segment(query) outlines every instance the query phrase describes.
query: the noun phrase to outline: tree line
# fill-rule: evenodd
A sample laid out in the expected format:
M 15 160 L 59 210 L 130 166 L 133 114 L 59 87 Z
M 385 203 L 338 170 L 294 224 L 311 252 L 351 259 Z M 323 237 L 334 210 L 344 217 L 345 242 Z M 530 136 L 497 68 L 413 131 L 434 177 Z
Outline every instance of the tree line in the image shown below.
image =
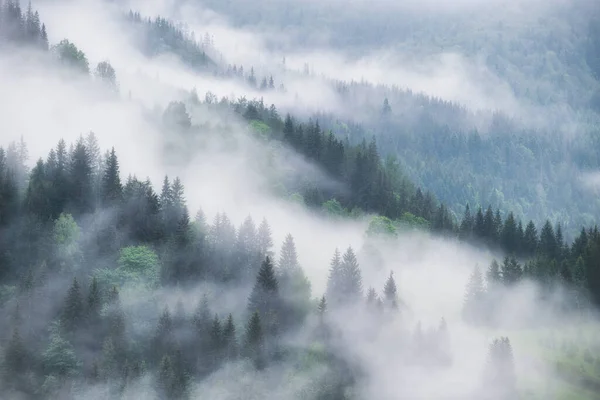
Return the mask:
M 358 258 L 352 248 L 333 254 L 325 295 L 314 301 L 310 284 L 299 263 L 293 235 L 286 236 L 276 263 L 269 223 L 264 219 L 257 227 L 250 216 L 236 230 L 226 214 L 218 214 L 210 225 L 200 210 L 191 221 L 181 180 L 165 178 L 160 192 L 155 192 L 151 183 L 132 177 L 121 183 L 118 157 L 114 149 L 102 154 L 92 133 L 69 146 L 61 140 L 44 161 L 40 159 L 31 171 L 26 170 L 27 149 L 23 142 L 0 151 L 0 221 L 0 298 L 3 308 L 3 382 L 9 393 L 20 393 L 28 398 L 65 397 L 87 385 L 106 384 L 113 396 L 123 393 L 141 376 L 154 376 L 153 389 L 162 399 L 188 398 L 195 383 L 229 362 L 246 362 L 259 371 L 277 362 L 290 362 L 313 350 L 292 348 L 281 339 L 289 332 L 307 330 L 311 341 L 325 346 L 316 356 L 331 369 L 323 382 L 315 382 L 313 395 L 326 399 L 345 398 L 343 393 L 358 381 L 359 374 L 336 348 L 335 339 L 343 329 L 333 317 L 348 307 L 364 314 L 365 326 L 384 328 L 386 322 L 402 314 L 403 307 L 393 273 L 389 275 L 380 296 L 374 288 L 364 291 Z M 138 296 L 150 296 L 159 289 L 194 287 L 203 282 L 212 282 L 227 290 L 242 290 L 249 294 L 242 308 L 219 314 L 207 295 L 200 298 L 194 311 L 186 310 L 181 300 L 172 308 L 151 300 L 149 314 L 135 315 L 140 311 L 123 302 L 120 292 L 134 289 Z M 439 327 L 423 332 L 419 324 L 407 342 L 412 351 L 407 365 L 422 364 L 451 369 L 452 357 L 446 322 L 442 320 Z M 489 356 L 493 369 L 505 369 L 494 349 Z

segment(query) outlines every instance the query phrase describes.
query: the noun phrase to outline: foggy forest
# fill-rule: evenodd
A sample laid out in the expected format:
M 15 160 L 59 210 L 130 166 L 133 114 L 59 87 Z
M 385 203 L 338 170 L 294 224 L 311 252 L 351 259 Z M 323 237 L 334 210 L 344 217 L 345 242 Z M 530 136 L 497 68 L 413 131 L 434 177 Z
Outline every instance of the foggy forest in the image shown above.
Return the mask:
M 345 400 L 425 400 L 600 399 L 600 2 L 593 0 L 0 0 L 0 399 L 130 400 L 261 399 Z

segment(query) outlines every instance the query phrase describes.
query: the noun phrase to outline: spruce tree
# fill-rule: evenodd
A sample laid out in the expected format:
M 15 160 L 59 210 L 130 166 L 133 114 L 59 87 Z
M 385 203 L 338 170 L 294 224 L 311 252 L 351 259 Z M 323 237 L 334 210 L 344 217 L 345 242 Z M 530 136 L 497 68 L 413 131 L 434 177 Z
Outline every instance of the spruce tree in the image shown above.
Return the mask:
M 63 309 L 62 316 L 62 322 L 68 331 L 73 331 L 78 327 L 84 316 L 84 307 L 83 300 L 79 284 L 75 277 L 71 286 L 68 292 Z
M 281 303 L 279 295 L 279 286 L 270 257 L 266 257 L 257 276 L 256 281 L 248 302 L 248 309 L 250 313 L 259 312 L 267 333 L 274 333 L 276 326 L 279 312 L 281 307 Z
M 504 223 L 501 233 L 500 238 L 502 247 L 510 254 L 513 254 L 517 252 L 519 243 L 518 240 L 518 233 L 516 221 L 512 212 L 510 212 L 507 217 Z
M 477 324 L 482 322 L 485 316 L 485 293 L 486 295 L 482 274 L 479 266 L 476 266 L 473 271 L 469 279 L 465 292 L 462 315 L 464 320 L 469 323 Z
M 87 313 L 88 321 L 93 325 L 97 323 L 100 317 L 100 313 L 102 305 L 101 295 L 100 291 L 96 277 L 93 277 L 89 288 L 87 302 Z
M 71 157 L 69 168 L 69 197 L 74 216 L 78 216 L 91 211 L 93 206 L 92 164 L 89 151 L 85 145 L 83 137 L 80 137 L 75 146 Z
M 502 279 L 503 283 L 507 286 L 511 286 L 515 284 L 520 280 L 523 273 L 522 268 L 514 257 L 510 257 L 506 256 L 504 260 L 501 271 Z
M 486 273 L 486 277 L 488 289 L 492 289 L 498 285 L 502 282 L 502 277 L 500 269 L 498 262 L 494 259 L 491 263 Z
M 230 361 L 236 359 L 238 352 L 238 347 L 236 335 L 236 330 L 232 314 L 230 313 L 224 326 L 222 332 L 222 336 L 223 346 L 225 350 L 225 355 L 226 359 Z
M 102 201 L 105 206 L 109 206 L 118 204 L 122 200 L 123 190 L 120 177 L 119 164 L 114 147 L 113 147 L 106 161 L 102 178 Z
M 484 386 L 483 390 L 487 392 L 492 398 L 499 399 L 504 399 L 508 400 L 517 398 L 516 379 L 514 360 L 511 344 L 508 338 L 504 337 L 494 340 L 489 349 L 487 365 L 484 371 Z
M 389 276 L 385 284 L 384 289 L 384 297 L 385 305 L 390 308 L 395 310 L 399 309 L 398 308 L 397 287 L 393 275 L 393 271 L 391 271 Z
M 465 210 L 463 218 L 459 230 L 459 237 L 464 240 L 467 240 L 471 238 L 474 226 L 474 219 L 471 213 L 470 209 L 469 204 L 466 204 Z
M 338 306 L 342 304 L 343 300 L 343 272 L 341 266 L 341 255 L 338 249 L 336 248 L 332 259 L 330 265 L 329 274 L 327 283 L 326 296 L 330 301 L 333 306 Z
M 556 257 L 558 248 L 555 235 L 554 230 L 549 220 L 547 220 L 542 229 L 540 235 L 539 249 L 540 249 L 542 255 L 546 257 L 550 260 Z
M 18 328 L 15 328 L 9 341 L 4 349 L 4 380 L 9 384 L 17 384 L 16 380 L 20 379 L 30 366 L 31 360 L 31 356 L 21 336 Z
M 263 329 L 262 329 L 260 316 L 258 312 L 253 312 L 248 322 L 245 333 L 245 348 L 244 346 L 245 355 L 254 361 L 255 365 L 259 369 L 263 367 L 265 362 L 264 357 Z
M 273 246 L 273 242 L 271 234 L 271 229 L 266 219 L 263 219 L 259 227 L 257 235 L 257 243 L 259 252 L 262 258 L 272 255 L 271 250 Z
M 341 268 L 343 276 L 343 292 L 345 300 L 351 303 L 358 301 L 362 298 L 362 278 L 361 273 L 356 256 L 352 248 L 349 246 L 342 259 Z

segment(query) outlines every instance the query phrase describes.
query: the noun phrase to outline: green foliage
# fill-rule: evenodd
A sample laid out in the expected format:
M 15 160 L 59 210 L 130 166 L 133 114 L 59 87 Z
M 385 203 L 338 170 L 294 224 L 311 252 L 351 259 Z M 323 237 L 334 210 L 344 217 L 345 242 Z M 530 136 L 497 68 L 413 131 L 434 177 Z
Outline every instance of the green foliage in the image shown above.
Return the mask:
M 80 233 L 80 229 L 76 222 L 71 214 L 61 213 L 58 219 L 55 221 L 54 226 L 53 236 L 55 243 L 63 247 L 69 253 L 73 251 L 78 241 Z
M 251 120 L 253 121 L 250 121 L 249 125 L 254 134 L 256 135 L 262 139 L 268 139 L 272 132 L 271 128 L 268 125 L 261 121 L 255 120 Z
M 305 205 L 305 200 L 303 196 L 301 194 L 297 193 L 292 193 L 289 198 L 291 202 L 300 205 Z
M 413 214 L 409 212 L 405 212 L 398 220 L 397 224 L 398 222 L 399 227 L 406 228 L 417 229 L 428 230 L 431 224 L 425 219 L 421 217 L 418 217 Z
M 372 237 L 382 236 L 385 237 L 391 237 L 395 238 L 398 234 L 393 222 L 388 217 L 376 216 L 378 217 L 373 217 L 370 223 L 366 232 L 367 236 Z
M 330 199 L 322 204 L 322 209 L 327 215 L 335 217 L 342 217 L 348 215 L 348 211 L 345 209 L 343 207 L 339 201 L 335 199 Z
M 160 264 L 156 252 L 147 246 L 131 246 L 121 249 L 118 261 L 118 268 L 114 269 L 103 268 L 95 272 L 99 283 L 106 287 L 130 285 L 150 288 L 154 287 L 158 284 L 160 276 Z
M 56 54 L 59 60 L 64 64 L 76 71 L 82 73 L 89 74 L 89 63 L 85 54 L 67 39 L 64 39 L 56 45 L 52 47 L 52 51 Z
M 53 332 L 50 337 L 50 341 L 46 349 L 42 354 L 44 369 L 47 375 L 54 376 L 60 378 L 65 378 L 76 373 L 80 364 L 77 358 L 74 350 L 71 344 L 57 332 Z

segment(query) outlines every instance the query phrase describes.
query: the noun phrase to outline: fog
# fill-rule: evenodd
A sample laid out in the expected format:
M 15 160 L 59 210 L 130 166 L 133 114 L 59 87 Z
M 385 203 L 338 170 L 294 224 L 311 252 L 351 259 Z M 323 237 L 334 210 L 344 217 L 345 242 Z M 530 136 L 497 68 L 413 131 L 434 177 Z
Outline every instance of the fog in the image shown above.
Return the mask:
M 68 143 L 93 130 L 103 150 L 116 147 L 123 179 L 130 174 L 142 179 L 149 176 L 157 191 L 165 174 L 181 177 L 191 215 L 202 208 L 210 224 L 217 213 L 226 212 L 236 227 L 250 214 L 256 222 L 265 217 L 271 225 L 276 256 L 288 232 L 294 236 L 300 264 L 312 284 L 312 299 L 320 298 L 326 290 L 330 261 L 336 248 L 343 252 L 351 245 L 359 255 L 364 290 L 373 287 L 380 293 L 391 270 L 395 275 L 399 298 L 405 306 L 399 316 L 393 316 L 379 329 L 374 329 L 375 322 L 366 310 L 344 309 L 330 316 L 332 324 L 340 330 L 334 349 L 361 369 L 353 398 L 402 399 L 442 399 L 475 398 L 490 341 L 508 329 L 534 330 L 542 326 L 559 331 L 567 317 L 539 299 L 539 287 L 527 281 L 503 294 L 508 299 L 497 316 L 499 329 L 475 328 L 464 323 L 461 316 L 466 285 L 475 265 L 484 271 L 499 254 L 422 231 L 405 229 L 394 239 L 371 239 L 365 234 L 372 215 L 351 219 L 333 219 L 273 193 L 269 186 L 279 175 L 291 180 L 313 175 L 323 187 L 340 185 L 300 155 L 253 136 L 243 120 L 225 121 L 236 144 L 232 149 L 223 137 L 208 132 L 202 145 L 189 147 L 189 142 L 167 132 L 154 121 L 170 101 L 187 98 L 189 89 L 196 88 L 201 98 L 208 90 L 220 97 L 259 95 L 238 83 L 197 74 L 174 58 L 147 59 L 133 44 L 131 33 L 117 19 L 118 11 L 127 11 L 125 7 L 90 0 L 73 2 L 34 2 L 48 29 L 51 44 L 67 37 L 86 53 L 92 67 L 106 59 L 115 67 L 120 89 L 119 97 L 108 96 L 93 78 L 65 76 L 61 67 L 35 60 L 37 56 L 25 53 L 0 54 L 1 146 L 23 137 L 28 146 L 30 167 L 63 137 Z M 233 28 L 225 18 L 194 7 L 177 9 L 168 1 L 131 2 L 131 8 L 148 15 L 183 16 L 192 29 L 214 33 L 216 45 L 228 63 L 242 63 L 266 70 L 273 60 L 285 57 L 287 67 L 300 70 L 305 62 L 315 67 L 315 73 L 342 80 L 360 80 L 409 88 L 478 109 L 516 110 L 520 105 L 508 86 L 479 63 L 473 63 L 454 53 L 442 53 L 415 67 L 385 50 L 353 61 L 332 49 L 314 52 L 277 53 L 266 46 L 263 32 Z M 223 400 L 238 398 L 317 398 L 310 390 L 322 373 L 320 366 L 297 375 L 293 365 L 275 363 L 259 372 L 248 362 L 227 363 L 208 378 L 193 384 L 191 397 Z M 204 294 L 209 294 L 219 315 L 233 313 L 242 321 L 249 288 L 227 289 L 209 283 L 188 289 L 166 287 L 151 293 L 122 290 L 122 301 L 136 332 L 153 329 L 157 322 L 145 318 L 168 305 L 173 311 L 180 300 L 190 315 Z M 450 367 L 432 371 L 407 361 L 416 324 L 420 321 L 424 330 L 437 327 L 443 317 L 448 325 L 452 363 Z M 289 92 L 301 92 L 300 102 L 283 93 L 264 96 L 266 101 L 291 110 L 328 107 L 333 113 L 339 109 L 333 89 L 322 86 L 321 78 L 298 77 L 285 83 Z M 527 344 L 513 343 L 517 371 L 522 381 L 541 377 L 544 383 L 557 379 L 551 361 L 531 355 Z M 127 387 L 119 398 L 158 398 L 152 389 L 153 373 L 147 373 Z M 204 106 L 189 107 L 192 125 L 219 126 L 226 116 L 210 114 Z M 86 400 L 112 398 L 109 387 L 84 385 L 73 397 Z M 285 340 L 299 347 L 310 346 L 309 332 L 315 320 L 287 336 Z M 165 158 L 165 144 L 172 143 L 186 156 Z M 472 7 L 479 2 L 464 0 L 451 6 Z M 560 303 L 568 296 L 558 289 L 554 294 Z M 394 7 L 392 2 L 379 1 L 375 7 Z M 368 245 L 380 255 L 375 258 L 369 255 Z M 362 7 L 364 2 L 356 0 L 351 6 Z M 446 4 L 430 1 L 425 6 Z M 596 175 L 589 178 L 597 186 Z

